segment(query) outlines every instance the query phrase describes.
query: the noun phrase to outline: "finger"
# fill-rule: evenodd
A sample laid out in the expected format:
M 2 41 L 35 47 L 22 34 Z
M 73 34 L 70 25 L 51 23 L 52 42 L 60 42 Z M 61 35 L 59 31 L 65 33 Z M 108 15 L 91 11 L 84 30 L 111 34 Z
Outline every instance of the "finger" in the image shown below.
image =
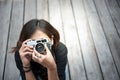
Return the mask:
M 23 45 L 21 48 L 22 51 L 33 51 L 33 48 L 35 47 L 31 46 Z
M 24 41 L 23 44 L 26 44 L 27 42 L 32 40 L 33 39 L 28 39 Z
M 27 48 L 26 47 L 33 50 L 34 47 L 32 46 L 24 45 L 23 48 Z
M 26 55 L 27 54 L 32 55 L 33 52 L 32 52 L 27 51 L 22 54 Z
M 27 58 L 27 56 L 31 57 L 32 56 L 32 52 L 24 52 L 24 54 L 20 53 L 20 55 L 21 57 L 26 56 Z
M 33 46 L 29 46 L 29 48 L 33 49 L 34 47 Z
M 36 56 L 34 52 L 32 54 L 32 58 L 35 62 L 39 62 L 39 58 Z
M 21 47 L 23 48 L 28 45 L 25 44 L 29 41 L 31 41 L 31 39 L 28 39 L 23 42 Z
M 31 52 L 25 52 L 24 56 L 25 55 L 26 56 L 30 56 L 31 58 L 32 54 Z
M 23 48 L 23 52 L 24 52 L 28 51 L 33 52 L 33 48 L 32 50 L 31 48 L 26 46 L 26 47 Z

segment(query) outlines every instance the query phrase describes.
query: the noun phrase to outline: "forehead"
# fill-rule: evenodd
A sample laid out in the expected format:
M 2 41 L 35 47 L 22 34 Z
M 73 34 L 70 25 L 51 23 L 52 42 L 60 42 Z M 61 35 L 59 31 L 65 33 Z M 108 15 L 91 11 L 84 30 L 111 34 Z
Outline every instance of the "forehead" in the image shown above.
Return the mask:
M 37 40 L 44 38 L 48 38 L 48 39 L 50 38 L 46 35 L 48 34 L 46 34 L 40 30 L 36 30 L 34 34 L 30 37 L 30 39 Z

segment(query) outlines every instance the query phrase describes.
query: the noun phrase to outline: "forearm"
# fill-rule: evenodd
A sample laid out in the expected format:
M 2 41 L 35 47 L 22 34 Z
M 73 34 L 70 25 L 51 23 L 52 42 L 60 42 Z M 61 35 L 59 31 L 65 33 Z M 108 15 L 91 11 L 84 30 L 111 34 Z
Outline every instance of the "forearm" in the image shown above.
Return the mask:
M 52 70 L 48 69 L 48 80 L 59 80 L 58 73 L 57 72 L 57 68 Z
M 36 80 L 34 75 L 32 71 L 32 70 L 28 72 L 25 72 L 25 74 L 26 80 Z

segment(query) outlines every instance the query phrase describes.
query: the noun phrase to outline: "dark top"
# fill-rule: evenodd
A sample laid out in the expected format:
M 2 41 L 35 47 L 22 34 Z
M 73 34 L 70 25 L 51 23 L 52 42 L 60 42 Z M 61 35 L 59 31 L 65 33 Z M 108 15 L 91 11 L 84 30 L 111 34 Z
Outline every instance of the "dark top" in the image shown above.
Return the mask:
M 65 69 L 67 62 L 67 50 L 66 46 L 62 43 L 60 43 L 58 47 L 54 50 L 52 50 L 52 54 L 56 57 L 54 58 L 57 66 L 58 75 L 60 80 L 65 80 Z M 34 75 L 36 79 L 37 80 L 48 80 L 47 71 L 47 69 L 41 65 L 36 62 L 32 61 L 31 62 L 31 67 Z M 15 53 L 15 59 L 16 65 L 20 72 L 20 74 L 22 78 L 22 80 L 27 80 L 25 78 L 25 74 L 23 70 L 22 62 L 20 58 L 19 52 L 17 50 Z

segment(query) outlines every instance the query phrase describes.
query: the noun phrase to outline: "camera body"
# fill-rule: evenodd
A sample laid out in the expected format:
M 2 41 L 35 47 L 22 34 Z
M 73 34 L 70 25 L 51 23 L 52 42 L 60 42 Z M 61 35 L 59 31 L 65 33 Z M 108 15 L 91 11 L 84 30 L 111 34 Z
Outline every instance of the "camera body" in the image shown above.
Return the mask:
M 49 49 L 50 51 L 52 48 L 52 42 L 49 40 L 45 38 L 43 38 L 39 40 L 32 40 L 26 43 L 28 46 L 33 46 L 36 50 L 37 51 L 42 54 L 44 53 L 46 49 L 45 48 L 45 43 Z

